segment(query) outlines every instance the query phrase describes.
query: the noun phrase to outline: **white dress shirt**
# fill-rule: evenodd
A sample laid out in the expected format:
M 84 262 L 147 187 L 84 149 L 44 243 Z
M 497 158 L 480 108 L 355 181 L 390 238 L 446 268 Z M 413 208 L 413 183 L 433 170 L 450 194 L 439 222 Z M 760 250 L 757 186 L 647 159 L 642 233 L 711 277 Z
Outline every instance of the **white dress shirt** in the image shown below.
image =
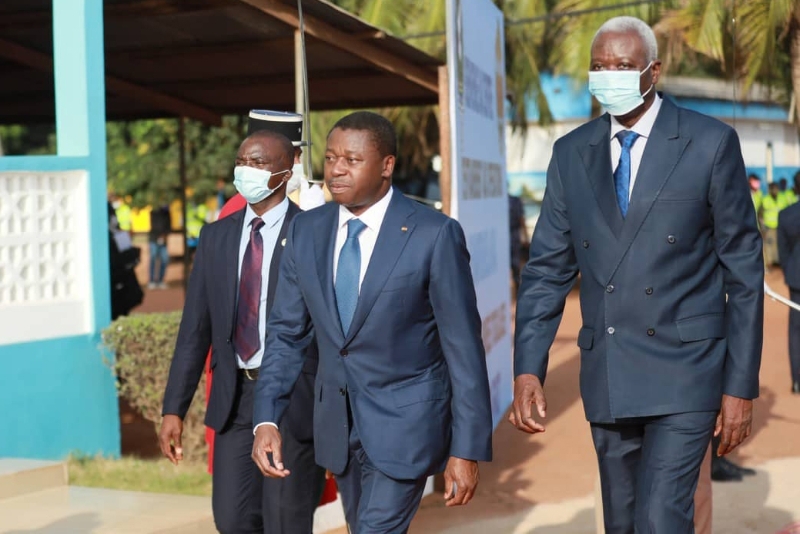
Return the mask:
M 358 238 L 360 247 L 361 257 L 359 283 L 359 293 L 370 260 L 373 253 L 379 232 L 393 194 L 393 188 L 390 187 L 389 191 L 379 200 L 358 217 L 354 215 L 345 207 L 340 205 L 339 212 L 338 228 L 335 245 L 333 263 L 333 279 L 336 280 L 339 255 L 346 240 L 348 231 L 347 224 L 351 219 L 358 218 L 367 226 L 360 234 Z
M 652 105 L 630 130 L 639 134 L 631 149 L 631 173 L 628 194 L 630 198 L 638 172 L 647 141 L 649 137 L 661 106 L 662 100 L 657 93 Z M 622 148 L 619 140 L 615 138 L 616 134 L 626 128 L 618 122 L 614 116 L 611 116 L 611 126 L 610 130 L 611 142 L 610 141 L 611 152 L 612 172 L 616 171 L 621 154 Z
M 260 346 L 254 355 L 246 362 L 236 355 L 238 367 L 244 369 L 259 369 L 264 352 L 264 347 L 266 336 L 266 309 L 270 269 L 273 252 L 276 246 L 280 231 L 288 209 L 288 199 L 284 199 L 281 203 L 264 213 L 261 217 L 265 224 L 259 230 L 263 243 L 262 280 L 259 302 L 259 317 L 258 322 Z M 240 241 L 238 261 L 238 276 L 240 281 L 243 260 L 250 238 L 251 229 L 250 222 L 258 216 L 249 204 L 245 208 L 245 214 L 243 220 L 243 228 Z M 237 301 L 238 299 L 238 281 L 237 283 Z

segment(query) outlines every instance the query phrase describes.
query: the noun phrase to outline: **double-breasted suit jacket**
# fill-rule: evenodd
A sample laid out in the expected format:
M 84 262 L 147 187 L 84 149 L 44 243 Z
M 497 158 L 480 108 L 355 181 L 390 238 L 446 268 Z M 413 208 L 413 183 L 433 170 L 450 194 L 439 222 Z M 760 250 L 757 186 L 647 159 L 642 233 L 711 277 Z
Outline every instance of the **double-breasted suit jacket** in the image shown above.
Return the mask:
M 722 393 L 749 399 L 758 396 L 758 374 L 762 344 L 763 298 L 762 244 L 751 201 L 738 139 L 733 129 L 717 120 L 680 108 L 665 98 L 646 144 L 631 196 L 627 217 L 623 218 L 616 201 L 610 153 L 610 117 L 606 114 L 581 126 L 557 141 L 547 175 L 547 187 L 523 279 L 517 314 L 515 374 L 532 373 L 544 380 L 550 346 L 556 334 L 567 293 L 580 272 L 580 300 L 583 324 L 576 340 L 581 350 L 580 384 L 587 418 L 593 422 L 612 422 L 617 419 L 719 409 Z

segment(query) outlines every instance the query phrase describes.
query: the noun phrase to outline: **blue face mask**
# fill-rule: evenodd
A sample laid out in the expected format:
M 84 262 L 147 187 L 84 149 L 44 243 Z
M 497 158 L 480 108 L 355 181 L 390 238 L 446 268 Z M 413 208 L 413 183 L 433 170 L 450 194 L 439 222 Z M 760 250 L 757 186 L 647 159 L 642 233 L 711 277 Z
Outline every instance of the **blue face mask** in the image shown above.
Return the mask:
M 642 95 L 640 91 L 640 77 L 652 67 L 652 62 L 642 71 L 606 70 L 589 72 L 589 91 L 611 116 L 623 116 L 632 111 L 644 103 L 644 97 L 653 89 L 653 85 Z
M 271 176 L 289 172 L 288 169 L 280 172 L 272 173 L 268 171 L 248 166 L 236 166 L 234 169 L 234 185 L 239 192 L 249 204 L 255 204 L 267 198 L 284 184 L 286 180 L 282 180 L 273 190 L 268 186 Z

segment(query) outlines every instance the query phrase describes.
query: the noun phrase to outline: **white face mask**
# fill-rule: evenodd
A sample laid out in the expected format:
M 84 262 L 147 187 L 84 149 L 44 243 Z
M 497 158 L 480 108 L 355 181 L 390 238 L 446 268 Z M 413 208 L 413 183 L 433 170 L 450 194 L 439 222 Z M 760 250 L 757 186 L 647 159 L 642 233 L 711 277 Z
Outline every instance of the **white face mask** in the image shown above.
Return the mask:
M 271 195 L 286 182 L 282 180 L 273 190 L 268 186 L 271 176 L 289 172 L 289 170 L 280 171 L 275 173 L 268 171 L 248 166 L 236 166 L 234 169 L 234 185 L 239 192 L 249 204 L 255 204 L 265 199 Z
M 653 84 L 643 95 L 640 91 L 640 77 L 649 70 L 653 62 L 650 62 L 643 71 L 608 70 L 589 72 L 589 91 L 610 115 L 617 116 L 623 116 L 632 111 L 644 103 L 644 97 L 654 88 Z
M 290 194 L 300 188 L 303 180 L 305 179 L 304 169 L 302 163 L 295 163 L 292 169 L 292 177 L 288 181 L 286 186 L 287 188 L 287 194 Z

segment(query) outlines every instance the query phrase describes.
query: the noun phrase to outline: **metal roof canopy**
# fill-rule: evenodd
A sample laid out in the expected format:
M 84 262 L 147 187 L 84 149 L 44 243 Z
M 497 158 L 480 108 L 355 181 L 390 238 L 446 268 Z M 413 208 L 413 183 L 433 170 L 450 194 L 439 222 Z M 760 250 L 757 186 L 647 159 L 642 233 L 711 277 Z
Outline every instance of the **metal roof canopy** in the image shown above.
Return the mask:
M 243 114 L 253 107 L 295 111 L 295 32 L 299 25 L 296 0 L 105 0 L 104 23 L 107 119 L 126 120 L 172 116 L 182 116 L 218 125 L 223 114 Z M 316 111 L 333 109 L 436 104 L 438 100 L 437 68 L 443 63 L 324 0 L 303 0 L 310 109 Z M 2 0 L 0 12 L 0 124 L 54 122 L 55 112 L 52 54 L 52 0 Z

